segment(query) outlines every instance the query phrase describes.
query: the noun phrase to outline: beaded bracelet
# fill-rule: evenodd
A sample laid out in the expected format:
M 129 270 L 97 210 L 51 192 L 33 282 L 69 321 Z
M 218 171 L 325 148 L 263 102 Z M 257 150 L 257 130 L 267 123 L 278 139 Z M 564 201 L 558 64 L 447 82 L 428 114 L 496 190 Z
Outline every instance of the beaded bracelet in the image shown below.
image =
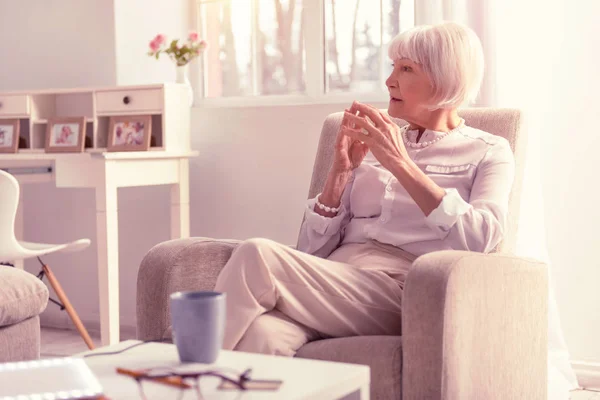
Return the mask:
M 337 213 L 340 209 L 340 207 L 336 208 L 327 206 L 320 203 L 319 198 L 322 193 L 319 193 L 316 197 L 316 204 L 318 208 L 327 212 Z

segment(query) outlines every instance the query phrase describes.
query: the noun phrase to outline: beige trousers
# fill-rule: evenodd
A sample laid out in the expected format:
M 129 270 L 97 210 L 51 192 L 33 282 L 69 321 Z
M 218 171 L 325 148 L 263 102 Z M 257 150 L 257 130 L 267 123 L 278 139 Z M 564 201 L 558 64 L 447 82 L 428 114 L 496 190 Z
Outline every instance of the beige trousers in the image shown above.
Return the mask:
M 315 339 L 364 335 L 401 335 L 401 303 L 404 280 L 415 256 L 396 247 L 373 241 L 360 244 L 349 244 L 339 247 L 326 259 L 307 254 L 267 239 L 251 239 L 240 243 L 218 277 L 215 290 L 227 293 L 227 317 L 223 348 L 242 351 L 293 356 L 302 345 Z

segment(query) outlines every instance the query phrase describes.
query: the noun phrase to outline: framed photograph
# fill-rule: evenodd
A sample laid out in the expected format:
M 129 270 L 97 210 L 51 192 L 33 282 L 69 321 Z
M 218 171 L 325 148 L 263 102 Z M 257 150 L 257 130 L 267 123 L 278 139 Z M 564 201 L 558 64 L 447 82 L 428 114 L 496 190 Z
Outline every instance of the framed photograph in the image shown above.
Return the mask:
M 85 117 L 61 117 L 57 118 L 49 119 L 46 132 L 46 138 L 45 151 L 49 153 L 54 152 L 84 152 L 85 129 L 86 129 Z
M 151 115 L 141 115 L 139 116 L 114 116 L 110 118 L 107 151 L 146 151 L 149 149 L 151 136 Z
M 19 131 L 20 125 L 18 119 L 0 119 L 0 153 L 16 153 L 18 148 L 19 140 Z

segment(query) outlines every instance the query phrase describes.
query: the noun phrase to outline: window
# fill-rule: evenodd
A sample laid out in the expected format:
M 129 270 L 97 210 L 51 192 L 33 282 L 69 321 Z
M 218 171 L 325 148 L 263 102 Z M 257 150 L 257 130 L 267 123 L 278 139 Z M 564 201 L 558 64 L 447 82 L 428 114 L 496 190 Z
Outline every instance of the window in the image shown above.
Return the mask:
M 202 92 L 205 98 L 293 95 L 327 98 L 345 93 L 385 93 L 385 80 L 391 71 L 386 45 L 396 34 L 414 24 L 413 0 L 193 0 L 197 7 L 197 22 L 201 36 L 209 42 L 209 47 L 202 57 Z

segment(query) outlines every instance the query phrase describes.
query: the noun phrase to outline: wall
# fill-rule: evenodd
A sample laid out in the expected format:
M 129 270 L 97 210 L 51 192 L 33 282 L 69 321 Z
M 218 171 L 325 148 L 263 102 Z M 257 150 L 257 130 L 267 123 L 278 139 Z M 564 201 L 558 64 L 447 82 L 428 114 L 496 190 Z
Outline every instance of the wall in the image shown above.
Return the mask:
M 192 234 L 214 237 L 242 239 L 252 237 L 268 237 L 287 244 L 295 244 L 309 187 L 315 155 L 322 124 L 327 114 L 342 110 L 350 104 L 231 108 L 195 109 L 193 116 L 193 147 L 201 153 L 192 163 L 191 174 L 192 183 L 191 198 L 191 207 Z
M 16 2 L 8 0 L 0 0 L 0 54 L 2 54 L 2 66 L 0 70 L 0 90 L 75 87 L 86 85 L 109 85 L 114 83 L 116 79 L 114 44 L 115 38 L 112 0 L 72 0 L 50 1 L 20 0 Z
M 550 270 L 565 340 L 583 385 L 592 383 L 596 388 L 600 388 L 600 309 L 597 295 L 600 278 L 600 262 L 596 252 L 599 243 L 596 228 L 600 223 L 600 212 L 596 204 L 600 193 L 597 184 L 597 149 L 599 144 L 597 109 L 600 81 L 597 77 L 600 61 L 597 50 L 600 45 L 600 30 L 595 17 L 600 11 L 600 3 L 594 0 L 571 2 L 559 0 L 541 0 L 525 2 L 506 0 L 495 4 L 499 30 L 494 56 L 500 78 L 497 85 L 500 103 L 505 106 L 522 107 L 531 113 L 527 116 L 533 127 L 524 132 L 531 138 L 529 153 L 532 161 L 539 157 L 539 179 L 526 183 L 524 190 L 530 190 L 529 208 L 522 218 L 533 222 L 524 238 L 530 254 L 534 254 L 547 246 Z M 537 199 L 535 193 L 539 187 L 541 198 Z M 545 18 L 539 18 L 541 9 Z M 536 29 L 530 29 L 534 20 Z
M 128 0 L 124 1 L 115 1 L 114 20 L 117 40 L 116 45 L 116 82 L 120 85 L 127 85 L 144 84 L 150 82 L 175 81 L 175 67 L 172 61 L 163 53 L 158 60 L 145 55 L 149 49 L 149 42 L 159 33 L 166 35 L 168 42 L 174 38 L 186 39 L 191 21 L 191 8 L 192 2 L 187 0 L 168 1 L 152 0 Z
M 542 171 L 548 246 L 553 268 L 557 298 L 566 340 L 573 360 L 595 362 L 595 367 L 591 367 L 600 378 L 600 302 L 598 298 L 598 284 L 600 280 L 600 259 L 597 252 L 600 243 L 597 228 L 600 224 L 600 210 L 597 205 L 600 194 L 598 186 L 598 149 L 600 145 L 600 136 L 598 132 L 598 105 L 600 58 L 597 51 L 600 46 L 600 31 L 596 17 L 600 12 L 600 4 L 594 1 L 577 1 L 577 7 L 565 5 L 563 14 L 564 36 L 562 42 L 556 43 L 556 52 L 560 54 L 554 66 L 554 83 L 551 89 L 552 100 L 542 132 Z M 600 386 L 599 378 L 595 384 Z
M 175 79 L 175 70 L 172 62 L 163 55 L 158 61 L 146 56 L 149 42 L 157 33 L 164 33 L 169 38 L 186 38 L 191 19 L 191 2 L 186 0 L 164 2 L 156 0 L 149 1 L 139 0 L 116 1 L 108 0 L 91 0 L 81 1 L 73 0 L 49 1 L 21 0 L 17 3 L 9 0 L 0 0 L 0 54 L 4 54 L 0 76 L 0 90 L 79 87 L 84 86 L 99 86 L 121 84 L 134 85 Z

